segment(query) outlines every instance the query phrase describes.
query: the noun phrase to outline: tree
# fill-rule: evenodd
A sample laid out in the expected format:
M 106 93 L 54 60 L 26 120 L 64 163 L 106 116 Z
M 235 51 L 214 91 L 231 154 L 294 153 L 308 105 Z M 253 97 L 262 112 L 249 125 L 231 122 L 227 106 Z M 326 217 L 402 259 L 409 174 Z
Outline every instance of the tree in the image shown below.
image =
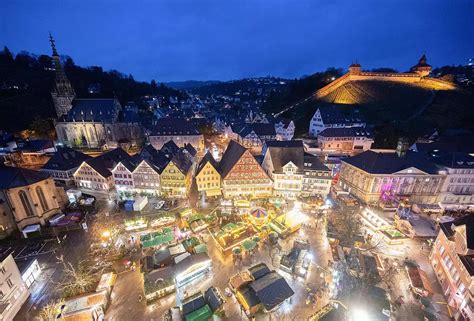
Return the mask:
M 61 314 L 63 307 L 64 303 L 64 299 L 59 299 L 49 303 L 41 309 L 41 310 L 38 317 L 39 321 L 53 321 L 58 320 L 58 316 Z
M 61 256 L 57 257 L 58 263 L 63 265 L 63 280 L 59 285 L 59 289 L 64 296 L 67 297 L 82 294 L 90 290 L 91 290 L 91 286 L 95 283 L 96 279 L 93 274 L 89 272 L 85 269 L 80 266 L 76 267 L 70 262 L 66 262 L 62 254 Z
M 332 216 L 331 221 L 341 242 L 344 246 L 348 246 L 352 247 L 356 241 L 360 238 L 361 232 L 361 223 L 359 217 L 357 213 L 357 209 L 350 209 L 346 207 L 339 211 Z
M 14 60 L 13 56 L 11 52 L 6 45 L 4 48 L 0 53 L 0 65 L 5 65 L 10 64 L 14 62 Z
M 36 137 L 41 138 L 50 139 L 54 139 L 55 135 L 55 131 L 51 120 L 44 118 L 36 117 L 31 124 L 30 127 Z

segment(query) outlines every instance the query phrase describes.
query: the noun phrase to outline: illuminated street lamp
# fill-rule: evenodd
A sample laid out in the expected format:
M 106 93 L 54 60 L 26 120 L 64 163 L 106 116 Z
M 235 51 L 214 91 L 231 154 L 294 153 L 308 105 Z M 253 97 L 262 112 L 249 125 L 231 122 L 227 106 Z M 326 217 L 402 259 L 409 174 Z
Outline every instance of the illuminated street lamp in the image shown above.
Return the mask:
M 109 230 L 106 230 L 102 232 L 102 238 L 108 239 L 109 237 L 110 239 L 111 234 Z

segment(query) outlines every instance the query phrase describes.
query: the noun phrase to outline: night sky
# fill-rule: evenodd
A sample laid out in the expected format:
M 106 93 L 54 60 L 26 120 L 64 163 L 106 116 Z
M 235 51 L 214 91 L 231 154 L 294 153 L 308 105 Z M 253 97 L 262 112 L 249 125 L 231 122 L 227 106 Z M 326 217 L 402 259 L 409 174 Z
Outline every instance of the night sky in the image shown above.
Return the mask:
M 435 66 L 466 63 L 466 59 L 474 56 L 474 0 L 371 0 L 251 1 L 155 0 L 151 1 L 85 0 L 66 1 L 0 0 L 0 46 L 6 45 L 15 53 L 24 50 L 38 54 L 51 53 L 47 33 L 51 31 L 56 39 L 58 51 L 71 56 L 77 64 L 84 66 L 98 65 L 107 70 L 113 68 L 142 80 L 174 81 L 191 79 L 202 80 L 218 79 L 222 80 L 271 75 L 286 77 L 298 77 L 331 67 L 346 67 L 356 59 L 364 68 L 389 67 L 405 72 L 426 51 L 429 63 Z

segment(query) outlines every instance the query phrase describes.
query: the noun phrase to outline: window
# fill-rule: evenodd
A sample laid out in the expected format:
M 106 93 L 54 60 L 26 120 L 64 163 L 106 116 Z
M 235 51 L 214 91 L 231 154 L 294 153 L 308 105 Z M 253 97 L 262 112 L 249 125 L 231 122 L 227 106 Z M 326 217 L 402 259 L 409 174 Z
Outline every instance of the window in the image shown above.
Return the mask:
M 8 278 L 6 282 L 10 289 L 11 288 L 13 287 L 13 283 L 9 277 L 9 280 Z
M 34 216 L 34 213 L 31 204 L 27 195 L 25 191 L 21 190 L 20 192 L 19 190 L 19 196 L 23 207 L 27 216 Z
M 39 186 L 37 187 L 36 188 L 36 192 L 40 202 L 41 206 L 43 210 L 43 212 L 45 212 L 49 210 L 49 207 L 45 198 L 42 188 Z
M 7 273 L 6 272 L 6 268 L 5 267 L 1 267 L 3 268 L 0 268 L 0 272 L 3 274 Z

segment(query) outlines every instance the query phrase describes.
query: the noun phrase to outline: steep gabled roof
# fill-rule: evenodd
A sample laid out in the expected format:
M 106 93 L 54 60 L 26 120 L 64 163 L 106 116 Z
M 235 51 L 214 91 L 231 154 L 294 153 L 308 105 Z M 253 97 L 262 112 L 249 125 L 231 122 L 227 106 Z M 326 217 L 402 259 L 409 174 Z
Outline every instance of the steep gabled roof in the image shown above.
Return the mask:
M 107 152 L 94 158 L 86 160 L 85 162 L 101 175 L 104 178 L 108 177 L 113 173 L 109 172 L 120 162 L 132 162 L 132 157 L 121 148 L 119 147 L 115 149 Z
M 171 160 L 185 176 L 187 174 L 192 166 L 193 163 L 189 155 L 187 155 L 181 148 L 176 154 L 175 153 L 171 159 Z
M 47 173 L 39 171 L 24 168 L 16 167 L 11 167 L 0 165 L 0 189 L 5 190 L 7 189 L 19 187 L 31 185 L 40 181 L 46 180 L 50 177 Z
M 168 117 L 170 118 L 164 118 L 157 120 L 156 125 L 152 126 L 151 136 L 165 136 L 174 135 L 178 136 L 185 135 L 200 135 L 199 131 L 195 125 L 191 122 L 185 119 L 181 118 L 174 118 Z
M 369 150 L 354 156 L 343 159 L 342 162 L 350 164 L 360 169 L 372 174 L 390 174 L 398 172 L 408 168 L 414 167 L 428 174 L 438 174 L 440 168 L 433 163 L 425 156 L 419 153 L 408 151 L 405 156 L 399 157 L 396 152 L 380 153 Z
M 213 157 L 210 152 L 207 152 L 201 160 L 197 168 L 195 176 L 198 176 L 201 171 L 207 163 L 210 163 L 219 173 L 219 168 L 218 164 Z
M 304 168 L 310 170 L 315 170 L 331 172 L 331 170 L 325 165 L 321 162 L 317 156 L 304 152 Z
M 247 149 L 235 141 L 231 140 L 225 151 L 219 164 L 219 168 L 220 168 L 219 172 L 221 173 L 222 178 L 225 178 L 239 159 L 240 159 Z
M 142 163 L 145 163 L 152 169 L 157 173 L 159 174 L 161 170 L 160 169 L 160 168 L 155 165 L 151 160 L 147 159 L 142 159 L 137 162 L 135 167 L 134 170 L 135 171 L 138 167 L 142 165 Z
M 275 129 L 274 124 L 259 123 L 255 123 L 251 125 L 255 133 L 259 136 L 276 136 L 276 132 Z
M 187 143 L 184 145 L 184 149 L 193 157 L 195 157 L 197 153 L 196 149 L 189 143 Z
M 177 153 L 179 149 L 179 148 L 173 140 L 169 140 L 161 147 L 160 151 L 168 155 L 169 156 L 171 156 Z
M 286 141 L 272 140 L 267 140 L 264 144 L 268 147 L 299 147 L 304 148 L 303 141 L 301 140 L 290 140 Z
M 350 127 L 348 128 L 327 128 L 318 134 L 318 136 L 327 137 L 372 137 L 372 132 L 367 129 L 364 127 Z
M 70 122 L 74 121 L 78 122 L 81 121 L 92 122 L 90 121 L 99 122 L 112 122 L 116 120 L 118 116 L 118 110 L 120 109 L 120 105 L 115 98 L 88 98 L 84 99 L 75 99 L 72 104 L 73 104 L 72 109 L 68 113 L 66 117 L 66 121 Z
M 268 147 L 266 153 L 270 153 L 271 159 L 273 166 L 274 172 L 278 173 L 281 172 L 283 167 L 290 162 L 291 162 L 298 168 L 298 172 L 302 172 L 304 165 L 304 149 L 301 145 L 297 147 Z
M 354 107 L 349 105 L 332 104 L 323 106 L 318 108 L 320 112 L 322 120 L 324 124 L 341 124 L 356 123 L 365 122 L 362 116 Z
M 57 151 L 53 155 L 49 160 L 42 168 L 48 170 L 58 170 L 63 171 L 73 169 L 79 167 L 82 163 L 82 162 L 86 160 L 91 159 L 91 156 L 87 155 L 75 150 L 68 147 L 58 147 Z

